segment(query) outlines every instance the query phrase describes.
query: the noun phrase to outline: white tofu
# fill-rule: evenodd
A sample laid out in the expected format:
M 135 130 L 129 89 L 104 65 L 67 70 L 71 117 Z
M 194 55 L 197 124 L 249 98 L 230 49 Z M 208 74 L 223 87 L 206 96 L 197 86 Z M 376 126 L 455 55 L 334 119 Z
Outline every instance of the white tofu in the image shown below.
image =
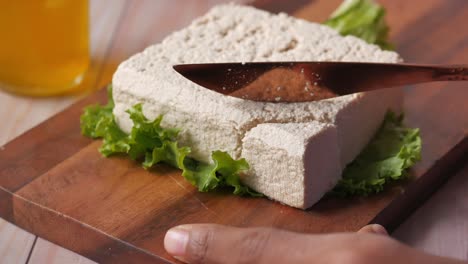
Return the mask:
M 327 192 L 332 189 L 340 178 L 341 171 L 337 132 L 335 126 L 313 121 L 309 123 L 269 124 L 261 124 L 249 131 L 244 138 L 242 156 L 249 161 L 251 168 L 248 174 L 256 177 L 245 177 L 244 182 L 258 191 L 263 193 L 270 198 L 294 207 L 303 208 L 308 208 L 316 202 Z
M 352 36 L 342 37 L 334 30 L 326 26 L 290 17 L 284 14 L 276 15 L 250 7 L 233 5 L 222 5 L 214 8 L 202 17 L 197 19 L 188 27 L 172 34 L 160 43 L 149 47 L 121 64 L 113 77 L 113 95 L 115 103 L 114 112 L 118 125 L 128 133 L 133 125 L 125 111 L 137 103 L 143 103 L 143 112 L 150 120 L 164 114 L 163 126 L 181 128 L 180 143 L 192 147 L 192 157 L 201 161 L 210 162 L 211 152 L 215 150 L 225 150 L 235 158 L 240 158 L 244 147 L 242 141 L 246 133 L 253 128 L 264 123 L 304 123 L 315 121 L 336 126 L 340 159 L 337 165 L 340 169 L 355 157 L 370 139 L 380 124 L 386 111 L 390 108 L 398 109 L 401 102 L 401 92 L 397 90 L 388 90 L 370 93 L 362 93 L 315 102 L 295 103 L 260 103 L 224 96 L 199 86 L 181 76 L 172 69 L 173 64 L 244 61 L 343 61 L 398 62 L 402 59 L 394 52 L 380 50 L 377 46 L 368 44 L 361 40 Z M 281 176 L 290 177 L 289 173 Z M 255 178 L 256 173 L 249 176 Z

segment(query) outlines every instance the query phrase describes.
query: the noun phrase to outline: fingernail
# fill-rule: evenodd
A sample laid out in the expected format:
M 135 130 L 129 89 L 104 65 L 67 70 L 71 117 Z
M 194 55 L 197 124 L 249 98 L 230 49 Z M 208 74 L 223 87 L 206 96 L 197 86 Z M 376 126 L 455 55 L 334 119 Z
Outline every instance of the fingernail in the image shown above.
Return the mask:
M 384 235 L 388 235 L 388 233 L 384 227 L 378 224 L 373 224 L 371 228 L 374 233 Z
M 185 254 L 186 247 L 189 239 L 189 235 L 188 230 L 181 228 L 176 227 L 169 230 L 166 234 L 164 240 L 164 246 L 167 252 L 173 256 L 178 257 L 183 257 Z

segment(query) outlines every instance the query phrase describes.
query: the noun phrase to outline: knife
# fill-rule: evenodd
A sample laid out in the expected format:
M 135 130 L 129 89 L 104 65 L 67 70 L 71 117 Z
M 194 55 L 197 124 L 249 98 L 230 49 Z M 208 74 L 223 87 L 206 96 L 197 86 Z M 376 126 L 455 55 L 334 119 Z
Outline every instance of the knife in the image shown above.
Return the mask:
M 333 62 L 250 62 L 248 63 L 218 63 L 196 64 L 181 64 L 173 66 L 174 70 L 186 78 L 199 85 L 219 93 L 248 100 L 271 102 L 297 102 L 314 101 L 361 92 L 420 83 L 440 81 L 468 81 L 468 65 L 433 65 L 394 63 Z

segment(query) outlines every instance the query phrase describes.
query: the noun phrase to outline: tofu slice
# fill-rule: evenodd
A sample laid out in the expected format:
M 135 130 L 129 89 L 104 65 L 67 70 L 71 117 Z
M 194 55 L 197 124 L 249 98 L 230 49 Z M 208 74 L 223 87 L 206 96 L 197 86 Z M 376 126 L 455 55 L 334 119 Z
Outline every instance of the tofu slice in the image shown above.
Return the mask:
M 249 131 L 244 138 L 242 156 L 248 160 L 251 168 L 248 174 L 256 177 L 246 177 L 242 180 L 248 185 L 272 199 L 294 207 L 305 209 L 313 205 L 327 192 L 333 188 L 341 176 L 340 158 L 338 144 L 338 136 L 335 126 L 312 121 L 308 123 L 270 124 L 261 124 Z
M 381 123 L 385 113 L 390 108 L 398 109 L 401 104 L 401 91 L 391 89 L 369 93 L 361 93 L 315 102 L 291 103 L 260 103 L 224 96 L 199 86 L 181 76 L 171 68 L 173 64 L 244 61 L 339 61 L 400 62 L 401 58 L 395 52 L 385 51 L 352 36 L 342 37 L 335 30 L 323 25 L 309 22 L 282 14 L 276 15 L 250 7 L 230 4 L 215 7 L 205 15 L 197 19 L 189 26 L 170 35 L 160 43 L 149 47 L 142 52 L 133 56 L 119 66 L 113 78 L 114 115 L 118 124 L 124 131 L 129 132 L 133 124 L 125 111 L 137 103 L 143 103 L 143 112 L 147 118 L 153 119 L 160 115 L 164 115 L 162 126 L 181 128 L 180 144 L 192 147 L 191 157 L 201 161 L 210 162 L 211 152 L 215 150 L 226 151 L 236 159 L 243 156 L 243 139 L 250 130 L 266 123 L 274 123 L 273 134 L 281 124 L 318 122 L 333 125 L 337 133 L 337 141 L 328 144 L 338 144 L 340 158 L 335 166 L 342 168 L 356 156 L 368 142 Z M 258 177 L 254 172 L 250 177 Z M 291 174 L 283 174 L 286 179 Z M 260 169 L 256 168 L 256 173 L 260 173 Z

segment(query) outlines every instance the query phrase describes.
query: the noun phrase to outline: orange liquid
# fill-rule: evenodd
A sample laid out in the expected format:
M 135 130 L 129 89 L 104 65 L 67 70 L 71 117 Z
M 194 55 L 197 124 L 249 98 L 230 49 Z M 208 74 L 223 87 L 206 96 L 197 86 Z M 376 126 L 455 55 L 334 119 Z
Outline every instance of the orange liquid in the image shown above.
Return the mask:
M 75 88 L 81 81 L 89 65 L 89 37 L 88 0 L 0 0 L 0 87 L 14 93 L 36 96 L 42 96 L 63 94 Z

